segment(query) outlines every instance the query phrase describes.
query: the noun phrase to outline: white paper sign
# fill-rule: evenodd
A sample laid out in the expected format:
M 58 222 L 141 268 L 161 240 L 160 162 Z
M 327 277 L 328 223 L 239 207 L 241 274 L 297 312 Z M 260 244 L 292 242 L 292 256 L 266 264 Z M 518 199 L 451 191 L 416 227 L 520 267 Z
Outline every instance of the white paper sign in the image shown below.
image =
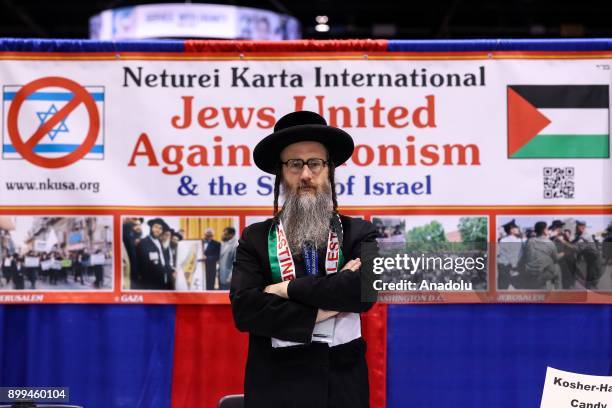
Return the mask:
M 558 370 L 548 366 L 540 408 L 555 408 L 566 407 L 589 408 L 608 408 L 612 407 L 612 376 L 600 376 L 580 374 Z
M 205 281 L 203 271 L 203 262 L 198 261 L 202 256 L 202 244 L 200 240 L 183 240 L 178 243 L 177 251 L 176 272 L 176 280 L 175 289 L 178 291 L 203 291 L 205 288 Z
M 101 253 L 102 254 L 92 254 L 90 260 L 91 265 L 104 265 L 105 263 L 105 255 Z
M 38 267 L 40 264 L 40 259 L 37 257 L 25 257 L 25 267 Z
M 38 252 L 42 252 L 47 250 L 47 244 L 46 240 L 42 240 L 38 239 L 40 240 L 35 240 L 34 245 L 34 250 Z

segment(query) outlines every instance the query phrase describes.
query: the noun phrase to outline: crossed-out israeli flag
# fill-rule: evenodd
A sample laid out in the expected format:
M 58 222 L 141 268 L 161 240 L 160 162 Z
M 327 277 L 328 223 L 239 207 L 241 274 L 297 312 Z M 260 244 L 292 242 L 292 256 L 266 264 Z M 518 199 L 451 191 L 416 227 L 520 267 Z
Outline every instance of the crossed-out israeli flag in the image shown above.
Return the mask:
M 90 117 L 84 103 L 80 104 L 43 136 L 33 149 L 35 154 L 49 158 L 65 156 L 83 144 L 90 128 Z M 48 87 L 30 94 L 22 104 L 17 116 L 17 126 L 21 140 L 26 141 L 46 122 L 74 97 L 73 93 L 68 90 L 60 88 Z M 8 131 L 9 110 L 21 86 L 3 86 L 3 100 L 2 159 L 23 159 L 22 154 L 15 149 Z M 99 120 L 99 128 L 97 132 L 95 144 L 82 159 L 104 159 L 104 105 L 105 99 L 104 88 L 100 86 L 87 86 L 85 88 L 93 98 L 98 112 Z

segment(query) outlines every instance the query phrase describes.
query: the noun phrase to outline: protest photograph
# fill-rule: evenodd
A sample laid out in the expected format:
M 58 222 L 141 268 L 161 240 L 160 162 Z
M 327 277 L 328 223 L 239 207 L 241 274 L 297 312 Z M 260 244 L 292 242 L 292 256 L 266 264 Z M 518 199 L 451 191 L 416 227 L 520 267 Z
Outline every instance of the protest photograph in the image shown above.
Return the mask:
M 57 291 L 75 291 L 108 290 L 113 288 L 113 235 L 112 216 L 0 216 L 0 249 L 2 272 L 0 282 L 0 290 Z
M 488 230 L 488 218 L 476 216 L 454 216 L 436 215 L 428 216 L 418 215 L 416 216 L 373 216 L 372 222 L 377 232 L 377 239 L 381 255 L 391 258 L 398 256 L 421 262 L 410 268 L 398 268 L 384 273 L 382 280 L 389 282 L 411 282 L 417 284 L 410 287 L 426 289 L 430 287 L 420 283 L 425 282 L 435 284 L 458 283 L 453 287 L 468 290 L 482 291 L 488 288 L 487 270 Z M 471 261 L 478 260 L 477 264 Z M 462 264 L 472 265 L 467 267 Z
M 531 216 L 519 215 L 517 216 L 498 216 L 497 221 L 498 226 L 496 250 L 496 264 L 497 290 L 586 291 L 612 291 L 612 217 L 606 216 L 580 215 Z
M 228 290 L 238 241 L 237 232 L 238 220 L 234 217 L 193 217 L 159 216 L 131 217 L 123 216 L 122 221 L 122 290 L 146 290 L 188 292 L 199 292 L 219 290 Z

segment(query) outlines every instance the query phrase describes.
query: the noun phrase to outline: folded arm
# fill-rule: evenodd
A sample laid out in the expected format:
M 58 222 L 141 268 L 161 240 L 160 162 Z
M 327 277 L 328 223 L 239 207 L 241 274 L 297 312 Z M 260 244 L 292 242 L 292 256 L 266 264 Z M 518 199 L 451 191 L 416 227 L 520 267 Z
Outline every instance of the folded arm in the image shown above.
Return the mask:
M 318 316 L 318 308 L 292 300 L 285 299 L 263 291 L 267 284 L 264 278 L 262 268 L 253 245 L 249 240 L 249 228 L 246 228 L 239 242 L 232 274 L 230 297 L 235 324 L 240 331 L 247 331 L 253 334 L 285 340 L 306 343 L 310 343 L 315 322 Z
M 368 311 L 372 306 L 373 302 L 362 302 L 361 286 L 362 282 L 362 272 L 360 268 L 356 270 L 344 269 L 338 272 L 322 276 L 307 276 L 292 281 L 288 284 L 287 291 L 288 298 L 322 309 L 358 313 Z M 361 244 L 365 242 L 376 242 L 376 230 L 372 224 L 366 223 L 359 235 L 363 238 L 356 240 L 351 252 L 354 258 L 361 258 Z

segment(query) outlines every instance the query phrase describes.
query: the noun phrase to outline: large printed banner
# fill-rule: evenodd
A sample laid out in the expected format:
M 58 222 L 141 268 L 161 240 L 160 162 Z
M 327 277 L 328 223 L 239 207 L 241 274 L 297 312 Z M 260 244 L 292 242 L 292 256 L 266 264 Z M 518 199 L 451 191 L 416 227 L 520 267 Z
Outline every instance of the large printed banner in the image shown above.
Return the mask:
M 148 43 L 148 51 L 107 51 L 110 43 L 100 43 L 100 51 L 38 52 L 34 43 L 0 53 L 0 84 L 2 88 L 2 139 L 0 169 L 0 239 L 2 262 L 0 302 L 65 302 L 226 303 L 237 239 L 243 227 L 270 217 L 274 179 L 253 166 L 252 150 L 260 139 L 272 132 L 276 119 L 293 110 L 314 110 L 353 136 L 356 146 L 352 159 L 336 170 L 336 189 L 342 213 L 369 219 L 378 228 L 380 246 L 410 246 L 418 252 L 433 243 L 458 255 L 478 252 L 482 259 L 478 268 L 432 266 L 418 272 L 398 272 L 394 279 L 416 285 L 386 286 L 380 300 L 418 302 L 577 302 L 610 303 L 612 294 L 612 196 L 610 145 L 610 87 L 612 83 L 612 51 L 498 51 L 389 51 L 386 42 L 311 44 L 282 50 L 255 43 L 238 43 L 217 51 L 205 42 L 174 43 L 178 49 L 170 53 L 168 43 Z M 530 241 L 543 241 L 541 222 L 546 222 L 545 237 L 558 252 L 542 260 Z

